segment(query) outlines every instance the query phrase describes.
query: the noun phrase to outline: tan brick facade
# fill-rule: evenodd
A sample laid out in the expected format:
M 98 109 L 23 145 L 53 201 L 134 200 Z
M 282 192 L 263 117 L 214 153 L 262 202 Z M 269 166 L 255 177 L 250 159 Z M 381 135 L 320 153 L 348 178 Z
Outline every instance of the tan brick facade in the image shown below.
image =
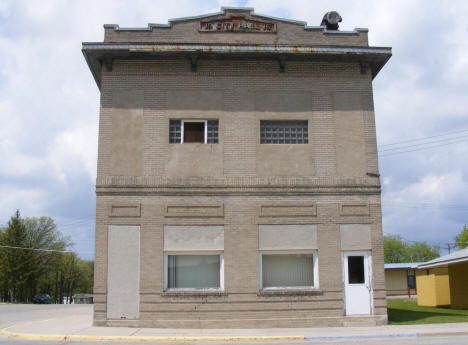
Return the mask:
M 361 61 L 288 59 L 280 73 L 277 59 L 253 55 L 239 59 L 226 54 L 220 59 L 208 55 L 197 58 L 195 72 L 189 57 L 175 54 L 142 59 L 127 55 L 119 57 L 112 55 L 111 68 L 106 64 L 108 57 L 102 58 L 99 73 L 94 72 L 101 90 L 96 218 L 94 321 L 96 325 L 127 325 L 149 327 L 214 328 L 337 326 L 362 322 L 386 323 L 386 310 L 379 179 L 372 94 L 372 66 L 369 62 L 365 70 Z M 224 288 L 216 290 L 196 289 L 184 291 L 165 289 L 164 237 L 167 226 L 222 227 L 224 239 L 223 258 Z M 323 29 L 305 30 L 303 24 L 278 21 L 277 33 L 204 33 L 197 31 L 199 18 L 174 22 L 171 27 L 137 31 L 106 27 L 105 43 L 126 42 L 186 42 L 236 44 L 269 44 L 277 38 L 282 44 L 368 46 L 366 30 L 343 34 L 324 33 Z M 311 289 L 262 289 L 259 285 L 259 227 L 263 225 L 314 225 L 318 263 L 318 285 Z M 110 225 L 139 226 L 138 316 L 133 318 L 108 318 L 108 275 L 108 240 Z M 340 239 L 347 238 L 340 229 L 351 224 L 368 224 L 367 238 L 353 245 L 355 250 L 368 250 L 371 254 L 371 315 L 347 317 L 343 292 L 342 251 L 349 249 Z M 169 144 L 169 123 L 171 119 L 215 119 L 219 121 L 219 144 Z M 260 120 L 308 120 L 308 144 L 260 144 Z M 94 57 L 84 48 L 85 55 L 92 70 Z M 240 15 L 250 10 L 232 10 Z M 118 306 L 112 305 L 113 311 L 118 312 Z M 368 243 L 366 247 L 359 247 L 359 243 Z

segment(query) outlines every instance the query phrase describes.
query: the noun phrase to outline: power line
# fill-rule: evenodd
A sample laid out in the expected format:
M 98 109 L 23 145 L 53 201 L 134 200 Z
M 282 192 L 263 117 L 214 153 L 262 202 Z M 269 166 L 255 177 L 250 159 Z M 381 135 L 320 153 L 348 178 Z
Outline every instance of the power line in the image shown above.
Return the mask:
M 427 140 L 428 139 L 439 137 L 456 134 L 457 133 L 468 132 L 468 129 L 462 129 L 464 130 L 459 130 L 447 132 L 445 134 L 441 134 L 432 136 L 415 139 L 411 139 L 403 141 L 386 144 L 378 145 L 378 147 L 392 146 L 395 145 L 411 142 Z
M 383 233 L 384 235 L 397 236 L 402 240 L 406 241 L 407 242 L 420 243 L 421 241 L 410 240 L 405 238 L 398 234 L 394 234 L 383 231 Z M 428 244 L 432 246 L 434 245 Z M 422 241 L 425 242 L 427 241 Z
M 420 149 L 407 150 L 395 152 L 385 153 L 381 155 L 378 156 L 383 157 L 391 156 L 404 153 L 419 151 L 426 150 L 433 148 L 435 148 L 449 145 L 458 143 L 467 142 L 468 140 L 468 139 L 463 139 L 465 140 L 456 141 L 448 143 L 431 146 L 419 148 Z
M 452 247 L 454 249 L 460 246 L 460 245 L 467 244 L 468 244 L 468 242 L 453 242 L 451 243 L 446 243 L 446 246 L 444 246 L 444 250 L 446 248 L 448 250 L 448 254 L 452 253 L 451 252 Z
M 392 207 L 396 207 L 412 209 L 449 209 L 459 211 L 468 211 L 468 206 L 464 205 L 451 204 L 443 205 L 438 204 L 422 203 L 418 204 L 391 202 L 382 201 L 382 205 L 385 206 Z
M 58 227 L 62 228 L 67 227 L 72 227 L 78 225 L 83 225 L 87 224 L 92 223 L 95 221 L 94 217 L 86 219 L 77 219 L 72 221 L 66 222 L 56 221 L 57 228 Z
M 75 253 L 72 251 L 55 250 L 51 249 L 42 249 L 34 248 L 20 247 L 10 246 L 0 245 L 0 248 L 14 249 L 29 250 L 34 251 L 51 252 L 70 253 Z
M 420 143 L 408 145 L 406 145 L 399 147 L 383 149 L 379 150 L 379 152 L 383 152 L 394 151 L 405 149 L 412 147 L 424 146 L 425 145 L 430 145 L 438 143 L 446 143 L 457 140 L 462 139 L 467 139 L 468 135 L 462 135 L 464 136 L 460 136 L 449 138 Z

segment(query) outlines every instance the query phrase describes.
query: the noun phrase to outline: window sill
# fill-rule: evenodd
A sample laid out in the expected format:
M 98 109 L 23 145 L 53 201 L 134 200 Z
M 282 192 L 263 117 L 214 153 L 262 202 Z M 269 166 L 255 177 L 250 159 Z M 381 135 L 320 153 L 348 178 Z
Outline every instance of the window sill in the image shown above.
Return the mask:
M 206 297 L 227 296 L 227 292 L 222 290 L 168 290 L 161 293 L 161 297 Z
M 283 289 L 277 288 L 279 289 L 267 289 L 261 290 L 256 294 L 259 296 L 310 296 L 323 295 L 323 291 L 318 289 L 289 289 L 287 288 Z

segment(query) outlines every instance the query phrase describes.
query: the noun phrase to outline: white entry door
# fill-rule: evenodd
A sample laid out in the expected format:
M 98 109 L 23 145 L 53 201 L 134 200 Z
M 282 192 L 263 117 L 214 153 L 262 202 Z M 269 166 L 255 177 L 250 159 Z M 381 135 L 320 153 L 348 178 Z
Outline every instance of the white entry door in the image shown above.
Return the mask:
M 371 256 L 369 251 L 361 252 L 343 252 L 343 267 L 344 289 L 345 311 L 345 315 L 367 315 L 371 314 L 371 299 L 372 291 L 370 265 Z

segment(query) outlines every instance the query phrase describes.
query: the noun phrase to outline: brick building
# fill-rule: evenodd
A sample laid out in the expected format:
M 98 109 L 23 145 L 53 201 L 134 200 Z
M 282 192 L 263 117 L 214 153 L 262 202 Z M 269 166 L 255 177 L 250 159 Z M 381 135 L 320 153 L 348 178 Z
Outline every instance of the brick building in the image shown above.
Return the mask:
M 83 43 L 83 53 L 101 92 L 96 219 L 94 310 L 94 325 L 122 325 L 150 327 L 301 327 L 318 325 L 383 324 L 387 321 L 382 240 L 380 190 L 372 91 L 372 80 L 391 56 L 391 48 L 369 47 L 366 28 L 340 32 L 333 25 L 333 16 L 321 26 L 311 27 L 302 22 L 258 15 L 248 8 L 223 8 L 220 13 L 172 20 L 167 25 L 151 24 L 146 28 L 127 29 L 105 24 L 104 42 Z

